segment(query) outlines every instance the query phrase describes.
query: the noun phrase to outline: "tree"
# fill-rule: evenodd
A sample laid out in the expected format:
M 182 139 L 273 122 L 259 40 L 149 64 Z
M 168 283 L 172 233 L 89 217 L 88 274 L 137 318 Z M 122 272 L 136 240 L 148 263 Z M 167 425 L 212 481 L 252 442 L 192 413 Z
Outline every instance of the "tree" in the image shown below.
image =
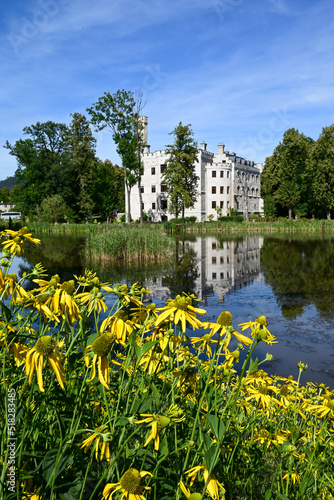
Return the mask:
M 327 218 L 331 219 L 331 212 L 334 208 L 334 124 L 330 125 L 332 126 L 324 127 L 317 141 L 313 144 L 307 164 L 306 178 L 308 178 L 311 186 L 312 199 L 313 199 L 316 211 L 317 209 L 321 213 L 327 213 Z
M 95 175 L 93 193 L 93 197 L 95 204 L 95 212 L 107 217 L 108 221 L 114 212 L 124 212 L 125 204 L 124 168 L 117 165 L 113 165 L 108 159 L 103 162 L 98 163 Z
M 0 200 L 5 203 L 9 201 L 10 197 L 10 191 L 8 187 L 4 187 L 0 189 Z
M 85 116 L 79 113 L 70 114 L 73 118 L 66 136 L 66 144 L 68 144 L 71 166 L 74 172 L 74 184 L 71 189 L 76 193 L 75 203 L 80 214 L 86 216 L 93 211 L 94 206 L 94 202 L 92 197 L 92 193 L 94 181 L 98 160 L 95 153 L 96 143 L 96 139 L 94 138 L 88 122 Z
M 25 188 L 20 191 L 20 197 L 19 201 L 23 212 L 28 213 L 34 213 L 36 208 L 45 198 L 54 194 L 61 190 L 64 183 L 64 166 L 67 162 L 67 146 L 65 140 L 65 136 L 68 130 L 67 125 L 48 121 L 44 123 L 37 122 L 36 125 L 27 126 L 23 130 L 24 134 L 30 138 L 17 140 L 13 146 L 7 140 L 4 147 L 8 149 L 10 154 L 16 157 L 18 165 L 15 175 L 18 183 L 22 184 Z
M 133 93 L 125 90 L 119 90 L 113 94 L 105 92 L 103 97 L 100 97 L 97 102 L 93 104 L 91 108 L 87 108 L 87 112 L 91 115 L 91 121 L 95 126 L 97 130 L 108 129 L 112 134 L 113 139 L 116 145 L 117 153 L 120 155 L 124 169 L 124 178 L 127 195 L 126 218 L 127 223 L 130 223 L 130 195 L 131 189 L 138 180 L 141 170 L 141 165 L 140 156 L 138 156 L 139 144 L 139 135 L 135 124 L 139 122 L 136 118 L 136 103 Z M 143 208 L 140 203 L 140 210 Z
M 199 177 L 196 175 L 195 164 L 198 160 L 198 147 L 197 143 L 193 138 L 193 133 L 189 125 L 183 126 L 181 121 L 179 124 L 169 135 L 175 135 L 174 144 L 166 146 L 166 150 L 169 154 L 167 165 L 162 177 L 162 181 L 167 187 L 167 196 L 169 204 L 169 209 L 177 218 L 180 212 L 184 218 L 185 208 L 190 208 L 194 206 L 198 195 L 197 188 Z
M 60 195 L 56 194 L 56 195 L 51 196 L 44 199 L 41 204 L 41 216 L 42 220 L 50 223 L 54 223 L 64 221 L 67 209 L 66 203 Z
M 271 195 L 278 208 L 288 209 L 290 219 L 292 215 L 292 210 L 298 208 L 299 204 L 304 206 L 308 199 L 308 190 L 304 175 L 308 156 L 313 140 L 293 128 L 286 130 L 283 136 L 283 141 L 275 149 L 271 157 L 266 158 L 265 164 L 261 178 L 261 190 L 263 197 Z

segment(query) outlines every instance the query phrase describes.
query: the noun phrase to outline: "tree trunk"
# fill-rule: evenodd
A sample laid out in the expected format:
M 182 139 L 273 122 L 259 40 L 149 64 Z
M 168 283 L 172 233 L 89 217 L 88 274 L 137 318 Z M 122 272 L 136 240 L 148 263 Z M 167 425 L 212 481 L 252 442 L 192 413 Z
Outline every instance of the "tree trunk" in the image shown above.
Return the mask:
M 138 179 L 138 185 L 139 199 L 140 217 L 140 224 L 143 224 L 144 220 L 143 219 L 142 199 L 141 186 L 141 179 Z
M 330 210 L 328 210 L 327 215 L 327 220 L 331 220 L 331 214 Z
M 185 216 L 185 208 L 183 204 L 182 206 L 182 216 L 183 220 Z
M 289 215 L 288 216 L 290 221 L 292 217 L 292 209 L 290 206 L 289 211 Z
M 126 184 L 126 208 L 126 223 L 129 224 L 130 224 L 131 220 L 131 214 L 130 199 L 131 187 Z

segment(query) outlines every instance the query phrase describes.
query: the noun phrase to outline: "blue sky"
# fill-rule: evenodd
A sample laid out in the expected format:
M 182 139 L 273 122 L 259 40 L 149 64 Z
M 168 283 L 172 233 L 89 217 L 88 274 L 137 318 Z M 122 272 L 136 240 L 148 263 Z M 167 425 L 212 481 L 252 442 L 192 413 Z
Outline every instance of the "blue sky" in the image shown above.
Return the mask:
M 149 142 L 152 150 L 162 149 L 172 140 L 168 135 L 180 121 L 191 125 L 197 142 L 206 141 L 210 151 L 216 152 L 218 143 L 224 143 L 227 149 L 256 162 L 263 162 L 281 140 L 285 130 L 293 127 L 316 140 L 324 127 L 333 124 L 334 94 L 334 32 L 333 28 L 334 4 L 331 0 L 317 1 L 303 0 L 41 0 L 2 0 L 0 8 L 0 145 L 23 138 L 22 127 L 49 120 L 68 124 L 71 120 L 70 113 L 83 113 L 107 91 L 112 93 L 120 89 L 135 91 L 141 89 L 147 104 L 142 112 L 149 117 Z M 110 132 L 96 133 L 98 157 L 107 159 L 120 164 Z M 0 152 L 0 180 L 15 173 L 16 162 L 2 146 Z

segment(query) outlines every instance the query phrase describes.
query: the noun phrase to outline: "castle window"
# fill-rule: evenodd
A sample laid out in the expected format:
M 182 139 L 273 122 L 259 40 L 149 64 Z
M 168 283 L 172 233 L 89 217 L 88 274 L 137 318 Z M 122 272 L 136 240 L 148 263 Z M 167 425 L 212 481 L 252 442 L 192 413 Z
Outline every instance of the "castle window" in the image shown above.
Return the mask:
M 227 172 L 227 178 L 231 177 L 230 176 L 230 172 L 228 170 Z
M 165 184 L 161 184 L 161 193 L 167 192 L 167 185 Z
M 222 271 L 220 274 L 220 279 L 224 279 L 224 274 Z
M 227 190 L 227 194 L 230 194 L 230 188 L 228 185 Z
M 220 177 L 223 178 L 224 176 L 224 171 L 220 171 Z
M 167 210 L 167 200 L 161 200 L 161 209 L 163 210 Z
M 144 193 L 144 186 L 140 186 L 140 192 L 143 193 Z
M 216 257 L 212 257 L 212 264 L 216 264 L 217 262 L 217 258 Z
M 217 273 L 212 273 L 212 279 L 216 279 L 217 277 Z
M 151 167 L 151 175 L 155 175 L 156 171 L 155 167 Z
M 152 210 L 155 210 L 156 208 L 156 204 L 154 201 L 152 204 Z
M 151 192 L 154 193 L 156 192 L 156 187 L 157 186 L 153 185 L 151 187 Z
M 216 176 L 216 171 L 212 171 L 212 177 L 215 178 Z
M 220 186 L 220 194 L 224 194 L 224 186 Z
M 212 201 L 212 209 L 215 209 L 216 207 L 216 201 Z
M 165 171 L 167 167 L 167 165 L 165 164 L 161 165 L 160 168 L 161 173 L 162 175 Z
M 224 201 L 220 201 L 220 208 L 223 209 L 224 207 Z
M 211 194 L 216 194 L 216 186 L 212 186 L 211 192 L 213 193 Z

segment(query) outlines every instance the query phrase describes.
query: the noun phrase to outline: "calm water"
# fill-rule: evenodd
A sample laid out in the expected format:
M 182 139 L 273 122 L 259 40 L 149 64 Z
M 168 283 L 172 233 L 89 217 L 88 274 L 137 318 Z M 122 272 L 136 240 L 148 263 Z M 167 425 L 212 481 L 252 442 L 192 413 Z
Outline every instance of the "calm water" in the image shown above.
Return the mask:
M 175 260 L 162 268 L 128 269 L 97 265 L 93 266 L 83 258 L 84 239 L 66 236 L 42 237 L 43 248 L 35 247 L 16 261 L 17 272 L 21 273 L 40 261 L 51 275 L 57 273 L 64 279 L 70 279 L 74 273 L 79 275 L 87 266 L 97 272 L 102 280 L 112 282 L 141 283 L 152 290 L 152 300 L 160 306 L 168 299 L 183 291 L 195 293 L 200 300 L 201 307 L 207 310 L 206 320 L 214 321 L 222 310 L 229 310 L 233 315 L 233 325 L 237 330 L 237 325 L 264 314 L 267 318 L 269 330 L 276 336 L 279 343 L 272 346 L 260 344 L 256 354 L 262 361 L 267 351 L 274 355 L 274 361 L 261 365 L 266 371 L 284 376 L 297 376 L 297 361 L 308 363 L 309 369 L 302 374 L 302 381 L 324 382 L 334 389 L 334 266 L 334 238 L 318 235 L 314 237 L 297 237 L 250 236 L 225 239 L 215 236 L 196 237 L 175 241 Z M 195 335 L 204 333 L 196 330 Z

